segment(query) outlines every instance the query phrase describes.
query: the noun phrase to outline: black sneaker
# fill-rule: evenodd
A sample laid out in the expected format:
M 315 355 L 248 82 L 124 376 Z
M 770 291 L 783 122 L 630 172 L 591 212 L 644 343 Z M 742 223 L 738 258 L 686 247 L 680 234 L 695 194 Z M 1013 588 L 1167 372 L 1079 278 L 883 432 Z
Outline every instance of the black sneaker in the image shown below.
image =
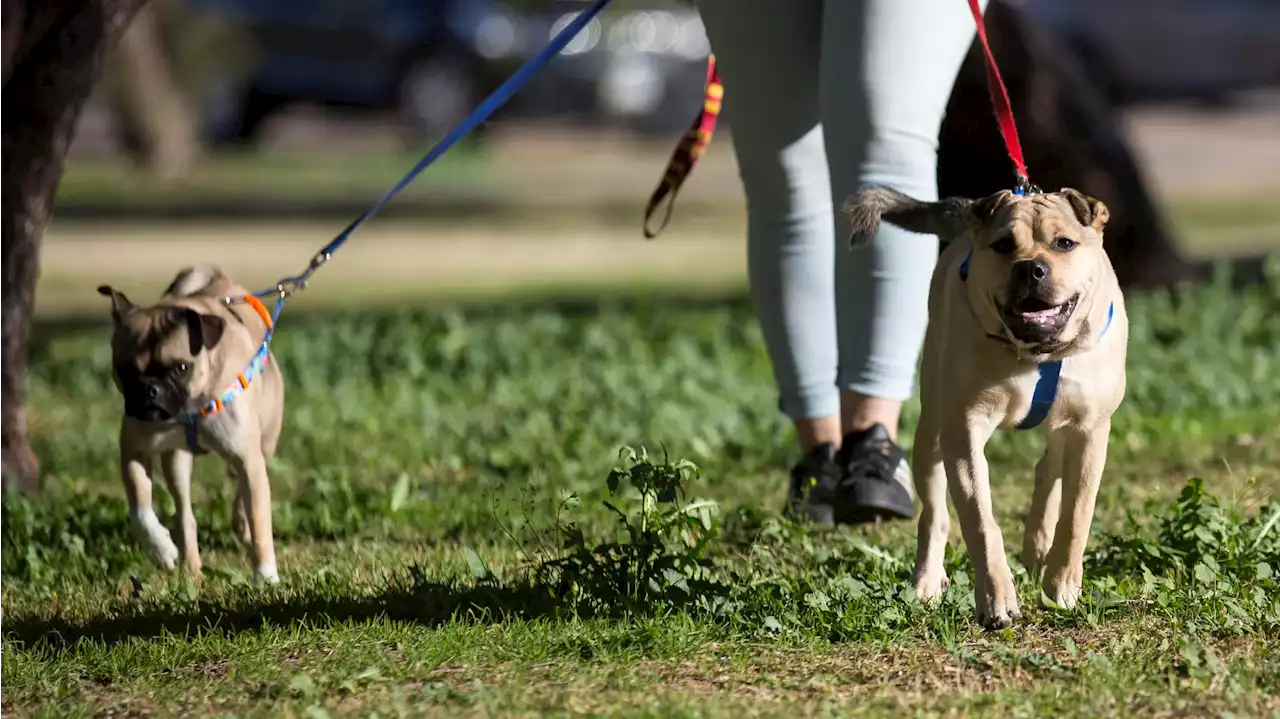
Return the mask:
M 844 524 L 856 524 L 895 519 L 911 519 L 915 514 L 911 487 L 913 482 L 904 451 L 894 443 L 883 425 L 875 424 L 867 429 L 846 435 L 835 460 L 844 472 L 834 507 L 834 521 Z
M 836 461 L 837 453 L 833 444 L 825 443 L 813 448 L 791 471 L 791 483 L 786 514 L 793 517 L 803 518 L 826 527 L 834 525 L 834 499 L 843 474 Z
M 910 487 L 912 482 L 904 452 L 891 439 L 883 426 L 878 424 L 866 430 L 846 435 L 838 453 L 830 443 L 817 446 L 792 470 L 788 514 L 802 517 L 821 525 L 870 523 L 875 521 L 914 517 L 914 506 Z

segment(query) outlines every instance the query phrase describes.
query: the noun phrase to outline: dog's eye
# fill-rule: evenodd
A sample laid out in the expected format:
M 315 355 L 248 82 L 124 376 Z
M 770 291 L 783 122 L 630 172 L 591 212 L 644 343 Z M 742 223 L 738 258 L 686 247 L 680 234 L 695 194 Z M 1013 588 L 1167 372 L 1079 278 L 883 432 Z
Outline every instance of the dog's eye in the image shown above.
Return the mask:
M 1078 243 L 1073 240 L 1066 238 L 1057 238 L 1051 243 L 1051 248 L 1056 251 L 1063 252 L 1068 252 L 1074 249 Z
M 1007 235 L 990 244 L 990 248 L 997 253 L 1003 255 L 1011 254 L 1016 248 L 1016 244 L 1012 236 Z
M 189 365 L 186 363 L 179 363 L 174 365 L 172 370 L 175 375 L 180 376 L 185 375 L 189 369 Z

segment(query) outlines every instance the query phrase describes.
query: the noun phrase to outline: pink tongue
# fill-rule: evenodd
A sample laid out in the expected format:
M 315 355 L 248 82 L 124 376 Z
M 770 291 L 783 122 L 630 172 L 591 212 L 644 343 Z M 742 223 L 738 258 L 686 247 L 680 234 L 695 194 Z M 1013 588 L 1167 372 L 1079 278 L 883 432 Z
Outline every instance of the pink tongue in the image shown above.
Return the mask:
M 1058 313 L 1059 308 L 1055 307 L 1053 307 L 1043 310 L 1023 312 L 1020 313 L 1023 318 L 1027 320 L 1041 320 L 1050 319 Z

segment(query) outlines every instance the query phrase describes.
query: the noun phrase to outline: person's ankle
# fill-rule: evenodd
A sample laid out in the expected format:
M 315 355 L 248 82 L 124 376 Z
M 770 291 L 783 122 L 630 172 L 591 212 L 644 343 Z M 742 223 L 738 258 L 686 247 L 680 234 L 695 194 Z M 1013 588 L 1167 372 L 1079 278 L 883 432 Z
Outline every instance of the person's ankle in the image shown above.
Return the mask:
M 895 444 L 898 436 L 898 426 L 901 414 L 902 402 L 883 398 L 870 396 L 846 390 L 842 392 L 842 404 L 841 423 L 843 434 L 862 432 L 878 424 L 884 427 Z
M 843 434 L 840 416 L 832 416 L 794 420 L 795 431 L 803 453 L 807 455 L 817 447 L 828 444 L 838 450 L 842 442 Z

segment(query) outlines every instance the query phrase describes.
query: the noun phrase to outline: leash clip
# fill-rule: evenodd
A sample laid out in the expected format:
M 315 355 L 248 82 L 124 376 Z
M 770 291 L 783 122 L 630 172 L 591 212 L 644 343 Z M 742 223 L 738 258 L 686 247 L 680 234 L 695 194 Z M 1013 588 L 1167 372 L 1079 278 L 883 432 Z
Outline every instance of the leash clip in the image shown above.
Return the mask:
M 307 274 L 308 275 L 318 269 L 328 261 L 332 257 L 331 253 L 325 250 L 323 250 L 314 255 L 310 262 Z
M 1016 195 L 1035 195 L 1042 194 L 1042 190 L 1036 185 L 1030 182 L 1029 178 L 1019 172 L 1016 176 L 1013 192 Z

